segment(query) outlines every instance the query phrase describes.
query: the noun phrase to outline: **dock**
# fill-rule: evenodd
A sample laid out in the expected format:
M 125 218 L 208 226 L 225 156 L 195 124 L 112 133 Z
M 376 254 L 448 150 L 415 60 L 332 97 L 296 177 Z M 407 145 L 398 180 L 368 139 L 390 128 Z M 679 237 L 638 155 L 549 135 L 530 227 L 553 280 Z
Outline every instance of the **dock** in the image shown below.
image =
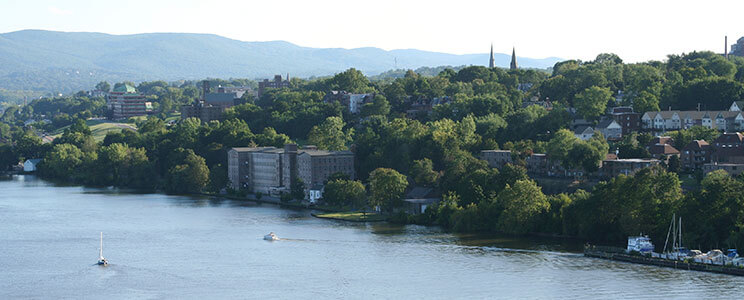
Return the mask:
M 699 263 L 687 260 L 683 261 L 679 260 L 673 260 L 642 255 L 628 254 L 621 248 L 586 245 L 584 249 L 584 256 L 589 257 L 598 258 L 626 262 L 639 264 L 650 265 L 686 270 L 725 274 L 739 276 L 744 276 L 744 268 L 728 265 L 713 264 Z

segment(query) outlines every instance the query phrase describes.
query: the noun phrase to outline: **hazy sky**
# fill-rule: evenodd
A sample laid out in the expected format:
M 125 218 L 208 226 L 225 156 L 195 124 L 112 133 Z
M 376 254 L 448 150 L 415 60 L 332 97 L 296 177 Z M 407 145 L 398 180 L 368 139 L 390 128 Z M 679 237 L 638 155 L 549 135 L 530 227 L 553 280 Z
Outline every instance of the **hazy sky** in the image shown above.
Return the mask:
M 665 58 L 666 54 L 702 50 L 723 51 L 725 34 L 731 44 L 744 34 L 744 1 L 632 0 L 601 1 L 542 0 L 484 1 L 460 0 L 438 1 L 371 0 L 365 1 L 341 0 L 230 1 L 226 0 L 128 0 L 122 1 L 94 0 L 0 0 L 0 33 L 26 29 L 42 29 L 64 31 L 85 31 L 124 34 L 152 32 L 178 32 L 211 33 L 243 41 L 285 40 L 302 46 L 354 48 L 371 46 L 389 50 L 408 48 L 461 54 L 487 52 L 492 41 L 496 52 L 509 53 L 514 45 L 519 56 L 538 58 L 553 56 L 564 58 L 592 59 L 600 52 L 614 52 L 626 61 L 642 61 Z

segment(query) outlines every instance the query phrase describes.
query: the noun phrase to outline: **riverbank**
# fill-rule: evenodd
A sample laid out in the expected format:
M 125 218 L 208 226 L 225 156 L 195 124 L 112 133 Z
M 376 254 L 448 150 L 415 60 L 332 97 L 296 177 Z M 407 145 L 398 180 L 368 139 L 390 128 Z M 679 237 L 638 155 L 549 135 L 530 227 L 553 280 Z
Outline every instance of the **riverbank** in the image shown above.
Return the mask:
M 613 250 L 606 250 L 607 247 L 600 247 L 587 245 L 584 250 L 584 255 L 588 257 L 620 261 L 624 262 L 664 267 L 677 269 L 716 273 L 739 276 L 744 276 L 744 268 L 723 265 L 707 264 L 685 261 L 681 261 L 627 254 L 622 252 L 617 252 Z
M 382 215 L 377 213 L 357 212 L 336 212 L 332 213 L 328 213 L 322 214 L 311 213 L 312 216 L 323 219 L 337 220 L 353 222 L 382 222 L 388 220 L 388 216 Z

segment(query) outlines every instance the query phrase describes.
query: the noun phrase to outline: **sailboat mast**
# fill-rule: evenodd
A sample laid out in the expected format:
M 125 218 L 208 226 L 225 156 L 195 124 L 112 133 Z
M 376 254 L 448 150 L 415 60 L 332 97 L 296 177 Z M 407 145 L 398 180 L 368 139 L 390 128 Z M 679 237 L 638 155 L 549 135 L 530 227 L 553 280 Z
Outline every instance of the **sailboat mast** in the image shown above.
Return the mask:
M 673 253 L 676 249 L 677 245 L 677 225 L 675 221 L 676 219 L 676 213 L 673 217 L 672 221 L 673 223 L 673 240 L 672 251 Z
M 679 224 L 678 227 L 679 231 L 679 235 L 678 248 L 682 248 L 682 219 L 680 216 L 679 220 Z
M 102 257 L 102 231 L 100 234 L 100 246 L 99 251 L 100 249 L 99 255 L 102 259 L 103 255 Z

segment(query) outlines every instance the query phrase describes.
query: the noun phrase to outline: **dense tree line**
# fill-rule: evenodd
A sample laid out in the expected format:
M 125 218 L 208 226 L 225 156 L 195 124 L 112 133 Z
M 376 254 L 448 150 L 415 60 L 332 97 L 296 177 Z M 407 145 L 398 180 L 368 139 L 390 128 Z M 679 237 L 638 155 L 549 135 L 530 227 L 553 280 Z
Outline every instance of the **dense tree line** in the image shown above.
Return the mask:
M 82 118 L 101 115 L 103 100 L 78 94 L 70 98 L 40 99 L 26 107 L 9 107 L 2 116 L 0 130 L 4 167 L 24 158 L 45 157 L 40 169 L 42 176 L 84 184 L 125 186 L 179 193 L 217 191 L 226 187 L 226 149 L 237 146 L 278 146 L 294 141 L 330 150 L 354 150 L 357 180 L 335 176 L 327 181 L 324 199 L 328 205 L 358 209 L 378 207 L 387 213 L 401 209 L 404 192 L 412 186 L 428 187 L 442 195 L 442 202 L 408 221 L 425 224 L 438 224 L 452 230 L 558 234 L 619 243 L 629 234 L 648 233 L 659 242 L 673 213 L 681 214 L 692 223 L 686 243 L 704 248 L 723 245 L 739 246 L 744 215 L 740 211 L 742 195 L 741 181 L 715 172 L 701 179 L 699 190 L 683 194 L 672 161 L 668 167 L 645 170 L 632 177 L 621 176 L 597 185 L 592 191 L 580 191 L 570 194 L 545 195 L 538 184 L 526 175 L 524 159 L 532 153 L 545 153 L 568 168 L 576 168 L 592 173 L 611 148 L 599 133 L 587 141 L 578 140 L 569 129 L 574 117 L 596 122 L 609 106 L 630 105 L 640 112 L 662 108 L 685 109 L 726 109 L 731 102 L 743 98 L 744 60 L 736 58 L 725 59 L 708 51 L 670 57 L 666 62 L 626 64 L 614 54 L 602 54 L 592 61 L 567 61 L 556 64 L 550 73 L 537 70 L 509 70 L 476 66 L 437 69 L 437 75 L 426 76 L 410 71 L 382 80 L 372 80 L 354 69 L 314 80 L 292 79 L 289 88 L 268 90 L 259 99 L 246 98 L 246 103 L 229 108 L 224 121 L 204 123 L 192 118 L 168 126 L 163 115 L 153 116 L 137 124 L 139 130 L 108 134 L 100 144 L 94 141 Z M 201 96 L 197 81 L 174 83 L 151 81 L 136 86 L 164 112 L 173 111 Z M 40 113 L 62 120 L 50 126 L 71 125 L 51 144 L 43 144 L 30 129 L 20 126 L 23 119 Z M 628 135 L 611 147 L 622 158 L 649 157 L 644 147 L 653 137 L 641 133 Z M 372 100 L 362 106 L 360 114 L 352 114 L 343 104 L 323 99 L 331 90 L 373 94 Z M 491 168 L 476 156 L 483 149 L 511 149 L 515 163 L 499 169 Z M 679 147 L 694 139 L 713 140 L 717 131 L 694 128 L 670 133 Z M 406 112 L 436 99 L 443 103 L 410 118 Z M 209 79 L 212 85 L 254 85 L 250 81 Z M 539 105 L 522 106 L 526 100 L 550 100 L 552 110 Z M 100 83 L 96 88 L 103 91 L 125 83 Z

